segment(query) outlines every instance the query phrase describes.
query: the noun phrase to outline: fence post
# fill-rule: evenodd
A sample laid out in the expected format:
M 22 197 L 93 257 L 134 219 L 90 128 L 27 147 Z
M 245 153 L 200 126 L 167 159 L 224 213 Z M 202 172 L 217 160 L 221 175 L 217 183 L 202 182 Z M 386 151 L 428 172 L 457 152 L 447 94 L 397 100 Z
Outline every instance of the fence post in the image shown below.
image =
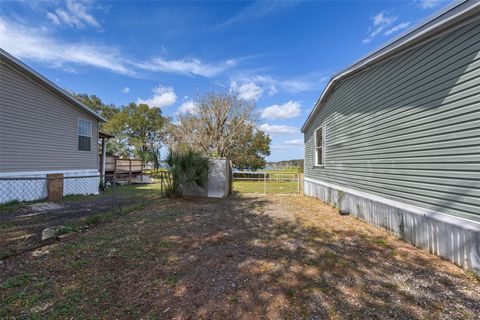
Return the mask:
M 113 177 L 113 189 L 112 194 L 113 210 L 113 215 L 117 214 L 116 213 L 116 182 L 116 174 L 114 174 Z
M 131 183 L 132 171 L 132 159 L 129 159 L 129 175 L 128 182 Z
M 298 190 L 298 194 L 300 194 L 300 175 L 301 174 L 297 173 L 297 182 Z
M 267 187 L 266 176 L 266 172 L 263 173 L 264 177 L 264 193 L 266 196 L 267 192 Z

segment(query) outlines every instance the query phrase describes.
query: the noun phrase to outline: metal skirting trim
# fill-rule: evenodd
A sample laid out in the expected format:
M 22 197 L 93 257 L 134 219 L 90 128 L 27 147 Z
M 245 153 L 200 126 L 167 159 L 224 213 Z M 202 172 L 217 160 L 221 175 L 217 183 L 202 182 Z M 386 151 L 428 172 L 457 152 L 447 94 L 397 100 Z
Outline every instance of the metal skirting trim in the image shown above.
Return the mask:
M 477 228 L 477 224 L 473 222 L 471 224 L 460 218 L 456 222 L 454 217 L 449 216 L 448 219 L 439 219 L 427 214 L 420 214 L 407 205 L 401 206 L 390 204 L 388 199 L 381 200 L 376 196 L 367 197 L 363 192 L 350 192 L 344 188 L 332 186 L 331 184 L 305 179 L 304 184 L 304 194 L 316 198 L 341 210 L 349 211 L 351 215 L 374 225 L 390 231 L 407 242 L 424 249 L 462 267 L 468 268 L 480 274 L 480 232 Z

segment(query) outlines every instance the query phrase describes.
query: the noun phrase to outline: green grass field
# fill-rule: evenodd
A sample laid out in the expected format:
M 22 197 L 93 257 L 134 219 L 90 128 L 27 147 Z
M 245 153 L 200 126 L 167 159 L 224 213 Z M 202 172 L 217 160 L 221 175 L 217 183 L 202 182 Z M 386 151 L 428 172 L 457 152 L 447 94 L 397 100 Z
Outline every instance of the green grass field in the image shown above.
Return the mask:
M 233 185 L 233 191 L 241 193 L 261 193 L 290 194 L 298 194 L 298 181 L 267 181 L 265 185 L 264 180 L 254 181 L 250 181 L 234 180 Z
M 283 174 L 286 173 L 293 173 L 298 174 L 296 173 L 301 173 L 303 172 L 302 168 L 289 168 L 289 169 L 271 170 L 262 170 L 262 172 L 273 173 Z
M 302 172 L 301 168 L 289 168 L 291 169 L 273 170 L 264 170 L 252 173 L 257 173 L 257 175 L 252 174 L 251 178 L 256 178 L 259 180 L 242 180 L 242 178 L 249 177 L 242 174 L 236 177 L 236 179 L 234 174 L 233 190 L 234 192 L 245 193 L 254 193 L 285 194 L 299 194 L 298 175 Z M 262 173 L 267 173 L 267 178 L 266 185 L 261 177 Z

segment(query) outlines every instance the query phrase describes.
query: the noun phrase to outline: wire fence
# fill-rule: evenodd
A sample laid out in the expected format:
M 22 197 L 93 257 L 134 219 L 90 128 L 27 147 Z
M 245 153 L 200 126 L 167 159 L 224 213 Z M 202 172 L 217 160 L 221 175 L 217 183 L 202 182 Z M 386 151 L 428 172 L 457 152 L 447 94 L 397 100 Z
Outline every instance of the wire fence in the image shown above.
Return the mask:
M 133 210 L 142 208 L 151 201 L 164 198 L 172 187 L 173 179 L 172 174 L 164 170 L 152 173 L 136 175 L 128 174 L 95 175 L 81 176 L 55 175 L 23 177 L 0 177 L 0 259 L 38 247 L 65 234 L 86 229 L 95 224 L 111 220 L 117 216 Z M 233 177 L 233 192 L 265 194 L 269 193 L 284 194 L 298 194 L 301 190 L 301 176 L 295 173 L 268 173 L 234 172 Z
M 100 222 L 110 220 L 119 215 L 145 206 L 147 202 L 165 197 L 165 192 L 171 176 L 168 172 L 161 172 L 154 175 L 144 175 L 140 177 L 128 175 L 106 175 L 70 176 L 56 175 L 25 177 L 0 177 L 0 259 L 37 247 L 45 241 L 71 231 L 82 230 Z
M 300 194 L 302 189 L 301 186 L 303 180 L 301 174 L 296 173 L 282 172 L 233 172 L 233 191 L 239 193 L 270 194 Z

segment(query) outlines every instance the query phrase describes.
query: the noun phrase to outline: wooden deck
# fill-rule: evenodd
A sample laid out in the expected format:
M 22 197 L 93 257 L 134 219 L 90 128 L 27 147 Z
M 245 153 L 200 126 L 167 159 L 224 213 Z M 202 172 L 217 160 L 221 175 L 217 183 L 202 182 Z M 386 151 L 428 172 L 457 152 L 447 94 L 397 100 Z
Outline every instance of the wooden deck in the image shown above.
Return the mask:
M 143 173 L 143 164 L 142 160 L 134 159 L 121 159 L 114 156 L 106 156 L 105 174 L 114 174 L 112 173 L 120 174 L 137 175 Z

